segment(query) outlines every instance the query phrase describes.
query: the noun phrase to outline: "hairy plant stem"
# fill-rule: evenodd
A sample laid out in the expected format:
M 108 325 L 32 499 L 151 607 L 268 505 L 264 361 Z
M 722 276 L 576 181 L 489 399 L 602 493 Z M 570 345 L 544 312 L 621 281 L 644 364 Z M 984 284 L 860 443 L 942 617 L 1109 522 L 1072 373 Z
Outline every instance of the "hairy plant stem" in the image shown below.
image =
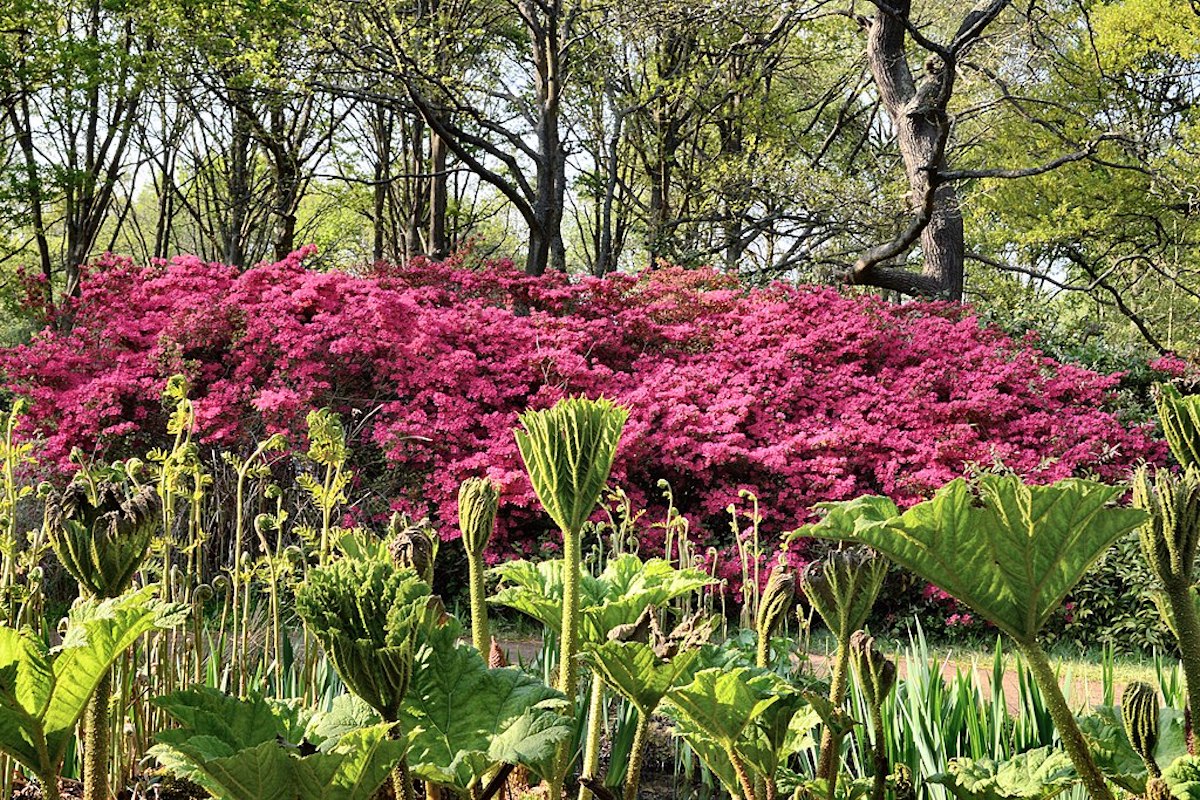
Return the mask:
M 57 776 L 52 775 L 40 780 L 43 800 L 61 800 L 61 796 L 58 785 L 58 780 Z
M 870 710 L 873 740 L 872 753 L 873 757 L 874 771 L 871 796 L 872 800 L 885 800 L 888 773 L 890 769 L 886 746 L 884 724 L 882 710 L 879 706 L 873 706 Z
M 600 748 L 602 733 L 602 724 L 604 685 L 599 676 L 593 675 L 588 712 L 588 720 L 581 772 L 581 778 L 596 778 L 598 773 Z M 581 781 L 579 789 L 579 800 L 589 800 L 594 796 L 590 789 Z
M 759 800 L 754 790 L 753 782 L 745 765 L 734 749 L 731 748 L 727 750 L 727 755 L 742 788 L 743 794 L 743 800 Z
M 564 556 L 563 565 L 564 603 L 560 639 L 558 690 L 567 697 L 568 709 L 575 709 L 574 701 L 578 688 L 578 671 L 576 663 L 579 647 L 579 614 L 581 583 L 580 571 L 581 559 L 581 531 L 564 531 Z M 548 781 L 550 800 L 560 800 L 566 776 L 571 766 L 572 747 L 568 740 L 560 748 L 554 777 Z
M 648 714 L 639 709 L 637 715 L 637 721 L 629 761 L 626 772 L 625 783 L 623 791 L 623 800 L 637 800 L 638 792 L 650 719 Z
M 477 553 L 468 548 L 467 555 L 472 635 L 472 641 L 478 652 L 486 658 L 489 652 L 490 635 L 486 601 L 483 556 L 482 552 Z
M 1057 677 L 1049 663 L 1048 658 L 1036 640 L 1022 641 L 1017 639 L 1017 644 L 1045 698 L 1052 719 L 1065 749 L 1072 761 L 1085 789 L 1093 800 L 1115 800 L 1103 775 L 1096 765 L 1089 751 L 1087 743 L 1064 696 Z
M 567 572 L 564 576 L 564 603 L 561 632 L 558 688 L 569 700 L 574 697 L 578 687 L 578 670 L 576 662 L 579 649 L 579 638 L 580 622 L 579 617 L 581 582 L 580 570 L 581 560 L 580 532 L 564 532 L 564 556 L 563 569 Z
M 755 664 L 758 669 L 765 669 L 768 667 L 770 651 L 770 633 L 759 630 L 756 645 L 756 657 Z
M 406 757 L 400 761 L 392 771 L 392 782 L 394 794 L 396 800 L 416 800 L 415 791 L 408 766 Z
M 827 781 L 829 798 L 833 798 L 836 786 L 837 774 L 836 763 L 842 735 L 835 735 L 832 725 L 826 724 L 821 737 L 816 777 Z M 831 704 L 835 710 L 841 707 L 845 699 L 848 687 L 849 661 L 850 651 L 848 639 L 839 642 L 832 671 L 829 698 Z
M 84 800 L 108 800 L 109 714 L 109 706 L 112 684 L 111 668 L 100 681 L 88 702 L 83 720 L 84 742 L 83 765 L 82 771 Z
M 1185 678 L 1188 706 L 1193 715 L 1200 712 L 1200 612 L 1197 611 L 1195 591 L 1189 584 L 1183 583 L 1177 585 L 1172 585 L 1165 588 L 1165 595 L 1175 622 L 1175 630 L 1181 658 L 1181 663 Z

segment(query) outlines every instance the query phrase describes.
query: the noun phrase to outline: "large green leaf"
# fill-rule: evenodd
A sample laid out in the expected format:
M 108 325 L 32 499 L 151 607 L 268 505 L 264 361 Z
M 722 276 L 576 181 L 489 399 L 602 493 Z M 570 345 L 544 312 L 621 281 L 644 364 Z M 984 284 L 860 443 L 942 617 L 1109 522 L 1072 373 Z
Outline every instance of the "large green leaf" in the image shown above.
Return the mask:
M 49 698 L 53 685 L 53 672 L 46 648 L 32 631 L 0 627 L 0 749 L 12 756 L 32 770 L 39 771 L 42 767 L 38 750 L 42 743 L 41 714 Z
M 302 800 L 370 800 L 379 788 L 389 777 L 395 765 L 403 755 L 407 744 L 391 738 L 392 725 L 378 724 L 373 726 L 348 732 L 340 738 L 328 753 L 294 759 L 296 796 Z
M 984 475 L 978 480 L 977 491 L 964 479 L 955 480 L 940 489 L 932 499 L 914 506 L 898 516 L 885 517 L 888 501 L 877 499 L 827 506 L 832 511 L 827 519 L 802 529 L 797 534 L 855 541 L 870 545 L 914 573 L 946 591 L 1020 641 L 1031 641 L 1071 588 L 1114 541 L 1146 520 L 1145 512 L 1112 505 L 1126 490 L 1080 479 L 1068 479 L 1049 486 L 1028 486 L 1015 476 Z
M 313 717 L 305 734 L 305 738 L 311 741 L 320 742 L 322 749 L 328 750 L 345 735 L 353 731 L 373 726 L 383 721 L 379 714 L 360 698 L 348 692 L 335 698 L 328 712 Z
M 556 711 L 566 703 L 561 694 L 520 671 L 511 668 L 489 669 L 476 649 L 435 636 L 417 652 L 409 690 L 401 710 L 401 722 L 410 735 L 409 766 L 415 776 L 465 793 L 500 763 L 522 764 L 535 767 L 556 752 L 557 746 L 571 734 L 571 722 Z
M 268 742 L 284 741 L 296 743 L 303 741 L 312 726 L 311 714 L 303 710 L 297 702 L 274 700 L 256 696 L 243 700 L 209 687 L 197 686 L 156 698 L 153 702 L 182 726 L 175 732 L 164 732 L 172 737 L 183 734 L 192 737 L 195 732 L 202 732 L 200 746 L 207 747 L 202 741 L 212 741 L 213 755 L 227 755 Z
M 700 655 L 699 649 L 681 652 L 668 662 L 660 659 L 649 645 L 639 642 L 608 641 L 585 652 L 583 658 L 610 688 L 634 704 L 643 714 L 652 715 L 666 694 L 679 683 L 688 679 Z
M 181 731 L 165 731 L 157 737 L 158 743 L 149 751 L 169 773 L 198 784 L 218 800 L 294 800 L 298 797 L 292 779 L 294 771 L 289 754 L 274 740 L 227 754 L 227 745 L 213 737 L 179 735 Z
M 708 669 L 698 672 L 688 685 L 671 690 L 668 696 L 670 703 L 668 710 L 673 718 L 686 720 L 691 726 L 706 731 L 722 748 L 733 748 L 745 729 L 781 697 L 773 691 L 777 687 L 753 679 L 763 673 L 753 669 L 742 667 L 729 670 L 721 669 Z
M 491 574 L 499 579 L 502 587 L 488 599 L 489 603 L 511 608 L 536 620 L 549 630 L 557 631 L 561 630 L 564 589 L 561 558 L 535 563 L 523 560 L 509 561 L 492 569 Z
M 186 615 L 185 607 L 161 603 L 154 599 L 155 589 L 149 588 L 101 602 L 81 601 L 71 609 L 62 645 L 49 652 L 33 632 L 0 626 L 0 751 L 7 753 L 43 779 L 56 777 L 87 703 L 114 663 L 139 636 L 152 629 L 178 625 Z
M 1200 757 L 1185 755 L 1170 764 L 1163 772 L 1163 779 L 1166 783 L 1172 795 L 1180 800 L 1200 800 Z
M 745 763 L 756 773 L 764 778 L 774 778 L 781 767 L 785 765 L 789 757 L 814 745 L 812 730 L 822 720 L 817 712 L 797 690 L 777 675 L 767 674 L 762 683 L 773 686 L 780 699 L 766 708 L 744 732 L 734 748 Z
M 182 727 L 160 733 L 151 752 L 169 772 L 196 782 L 220 800 L 369 800 L 405 753 L 407 742 L 390 737 L 394 726 L 384 723 L 350 730 L 329 741 L 307 739 L 316 731 L 339 727 L 340 723 L 324 727 L 295 703 L 254 697 L 242 701 L 211 688 L 195 687 L 156 700 Z M 303 755 L 301 745 L 319 745 L 319 751 Z
M 703 727 L 695 724 L 684 717 L 675 718 L 674 734 L 686 741 L 702 762 L 716 777 L 732 797 L 740 797 L 742 790 L 738 777 L 730 761 L 727 748 L 723 746 Z
M 75 735 L 75 728 L 97 686 L 115 662 L 142 635 L 150 630 L 176 627 L 186 619 L 187 607 L 175 604 L 165 604 L 155 599 L 156 588 L 147 588 L 102 602 L 88 601 L 77 603 L 68 614 L 67 631 L 61 646 L 55 649 L 52 665 L 53 687 L 41 718 L 47 748 L 55 763 L 61 763 Z
M 582 639 L 591 642 L 602 642 L 614 628 L 635 622 L 647 607 L 662 607 L 671 600 L 697 591 L 713 582 L 712 578 L 702 571 L 690 568 L 678 569 L 665 559 L 655 558 L 644 561 L 634 554 L 623 554 L 609 560 L 601 574 L 592 581 L 584 580 L 582 605 L 583 623 Z
M 635 622 L 648 606 L 663 606 L 670 600 L 698 590 L 713 582 L 706 573 L 693 569 L 678 569 L 664 559 L 642 560 L 634 554 L 623 554 L 610 560 L 598 577 L 583 573 L 581 579 L 582 641 L 600 644 L 613 628 Z M 493 569 L 491 573 L 499 578 L 502 588 L 489 599 L 490 603 L 511 608 L 531 617 L 550 630 L 560 630 L 563 604 L 562 560 L 550 560 L 535 564 L 525 561 L 508 562 Z
M 1050 747 L 1043 747 L 1017 755 L 1007 761 L 999 762 L 989 758 L 976 759 L 957 758 L 950 762 L 948 772 L 931 776 L 930 781 L 946 787 L 958 800 L 1048 800 L 1076 783 L 1078 776 L 1068 756 L 1060 750 Z
M 691 684 L 670 691 L 667 712 L 676 721 L 675 732 L 686 741 L 731 794 L 739 797 L 743 792 L 729 754 L 735 754 L 757 780 L 774 782 L 790 756 L 812 745 L 811 731 L 820 721 L 816 712 L 793 686 L 775 674 L 763 670 L 742 667 L 731 669 L 714 668 L 697 672 Z
M 296 610 L 324 647 L 340 677 L 349 689 L 367 702 L 387 720 L 395 721 L 407 687 L 414 646 L 421 628 L 429 620 L 431 599 L 428 585 L 411 569 L 399 568 L 389 561 L 346 557 L 312 570 L 296 591 Z
M 606 399 L 593 400 L 581 397 L 563 399 L 547 410 L 527 412 L 519 416 L 523 428 L 515 431 L 516 440 L 536 495 L 547 512 L 561 530 L 572 535 L 578 534 L 595 508 L 609 475 L 628 412 Z

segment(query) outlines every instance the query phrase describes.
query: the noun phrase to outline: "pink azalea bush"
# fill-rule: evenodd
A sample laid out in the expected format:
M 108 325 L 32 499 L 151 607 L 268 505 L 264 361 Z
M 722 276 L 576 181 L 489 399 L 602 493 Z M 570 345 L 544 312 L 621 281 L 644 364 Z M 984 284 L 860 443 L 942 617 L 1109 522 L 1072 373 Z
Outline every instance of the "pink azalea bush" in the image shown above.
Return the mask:
M 343 414 L 355 436 L 356 470 L 398 508 L 429 514 L 449 536 L 456 521 L 456 488 L 464 477 L 487 473 L 504 485 L 500 551 L 531 552 L 549 538 L 511 435 L 518 412 L 575 393 L 611 396 L 632 410 L 613 477 L 641 504 L 659 503 L 658 479 L 668 480 L 701 545 L 728 545 L 728 505 L 744 506 L 743 490 L 760 497 L 765 538 L 798 525 L 815 502 L 883 492 L 907 504 L 967 469 L 1001 464 L 1042 482 L 1082 473 L 1118 480 L 1135 460 L 1163 456 L 1146 428 L 1124 425 L 1109 408 L 1117 377 L 1054 362 L 1031 345 L 979 324 L 968 308 L 942 303 L 894 304 L 824 288 L 776 286 L 749 289 L 717 273 L 664 268 L 639 276 L 570 280 L 559 274 L 530 279 L 506 262 L 475 269 L 425 261 L 356 274 L 307 268 L 309 250 L 245 271 L 188 257 L 146 266 L 107 256 L 87 270 L 81 297 L 50 315 L 70 314 L 72 326 L 49 326 L 26 344 L 0 354 L 0 366 L 11 389 L 29 397 L 44 463 L 66 467 L 71 447 L 113 455 L 138 451 L 159 442 L 163 423 L 160 397 L 167 376 L 181 371 L 191 380 L 201 442 L 242 453 L 271 432 L 282 432 L 301 448 L 306 412 L 326 404 Z M 647 546 L 661 546 L 662 529 L 646 525 Z

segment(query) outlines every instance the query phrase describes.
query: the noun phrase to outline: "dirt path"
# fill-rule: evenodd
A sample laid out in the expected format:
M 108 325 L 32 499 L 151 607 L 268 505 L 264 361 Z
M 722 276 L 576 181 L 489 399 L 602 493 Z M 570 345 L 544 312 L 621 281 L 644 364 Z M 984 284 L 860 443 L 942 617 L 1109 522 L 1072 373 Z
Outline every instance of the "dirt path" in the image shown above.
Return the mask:
M 986 697 L 991 695 L 992 668 L 990 663 L 977 662 L 973 664 L 951 660 L 945 660 L 940 664 L 942 677 L 948 683 L 954 680 L 959 672 L 973 670 L 974 679 Z M 1097 705 L 1104 702 L 1102 681 L 1095 679 L 1073 678 L 1069 687 L 1063 686 L 1073 707 Z M 541 640 L 504 640 L 499 643 L 510 663 L 527 663 L 540 656 Z M 1006 703 L 1011 714 L 1019 710 L 1020 693 L 1018 673 L 1010 668 L 1004 673 L 1003 687 Z M 823 677 L 828 675 L 830 668 L 830 659 L 827 655 L 812 653 L 809 658 L 816 674 Z M 906 677 L 906 665 L 901 658 L 898 663 L 900 678 Z M 1125 685 L 1118 683 L 1115 687 L 1115 696 L 1119 697 Z

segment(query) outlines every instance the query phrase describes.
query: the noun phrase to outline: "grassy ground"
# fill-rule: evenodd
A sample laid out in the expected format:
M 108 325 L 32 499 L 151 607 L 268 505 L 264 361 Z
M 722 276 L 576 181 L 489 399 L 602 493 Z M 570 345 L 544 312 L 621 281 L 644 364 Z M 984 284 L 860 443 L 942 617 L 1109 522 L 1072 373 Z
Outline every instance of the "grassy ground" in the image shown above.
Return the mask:
M 1102 682 L 1106 669 L 1111 669 L 1114 682 L 1121 685 L 1138 680 L 1154 681 L 1156 674 L 1155 655 L 1151 653 L 1123 654 L 1109 660 L 1101 647 L 1081 647 L 1075 643 L 1059 643 L 1046 648 L 1052 664 L 1064 675 L 1068 673 L 1077 680 Z M 940 661 L 965 667 L 973 665 L 990 669 L 997 644 L 996 639 L 976 639 L 958 642 L 942 642 L 932 641 L 928 643 L 931 655 Z M 829 654 L 835 646 L 832 639 L 825 630 L 812 634 L 810 648 L 813 653 Z M 1016 657 L 1014 647 L 1009 643 L 1001 642 L 1006 660 L 1011 667 Z M 894 650 L 907 646 L 907 640 L 888 641 Z M 1168 656 L 1167 663 L 1174 663 L 1174 656 Z
M 1153 653 L 1123 654 L 1110 659 L 1101 647 L 1088 647 L 1072 642 L 1061 642 L 1046 648 L 1051 661 L 1065 678 L 1069 676 L 1073 682 L 1103 686 L 1106 672 L 1110 670 L 1113 684 L 1118 687 L 1139 680 L 1155 683 L 1158 667 Z M 928 642 L 930 654 L 943 663 L 965 669 L 972 667 L 983 670 L 991 669 L 997 642 L 996 638 L 978 637 L 954 642 Z M 503 642 L 532 642 L 541 640 L 541 628 L 521 615 L 496 615 L 491 621 L 494 635 Z M 817 630 L 810 635 L 808 649 L 813 655 L 828 656 L 834 648 L 834 641 L 825 630 Z M 1014 669 L 1017 657 L 1010 643 L 1002 643 L 1007 669 Z M 908 645 L 908 640 L 895 638 L 885 641 L 885 650 L 900 651 Z M 1174 655 L 1159 658 L 1171 666 L 1175 663 Z

